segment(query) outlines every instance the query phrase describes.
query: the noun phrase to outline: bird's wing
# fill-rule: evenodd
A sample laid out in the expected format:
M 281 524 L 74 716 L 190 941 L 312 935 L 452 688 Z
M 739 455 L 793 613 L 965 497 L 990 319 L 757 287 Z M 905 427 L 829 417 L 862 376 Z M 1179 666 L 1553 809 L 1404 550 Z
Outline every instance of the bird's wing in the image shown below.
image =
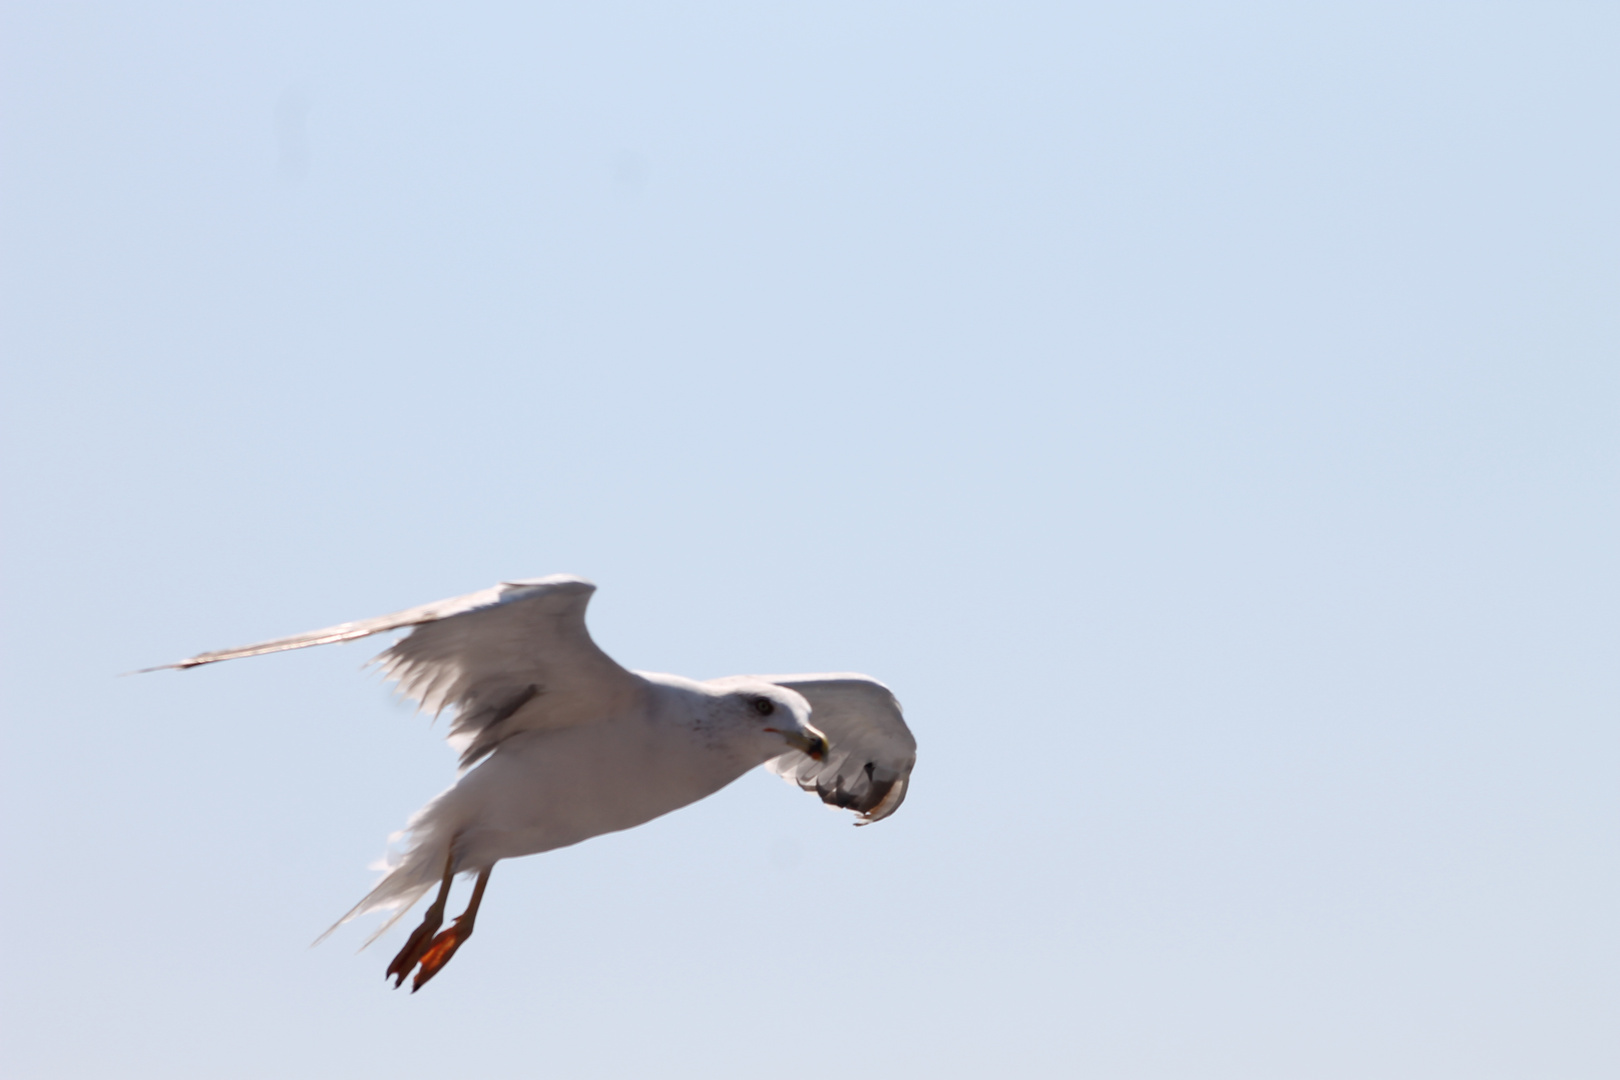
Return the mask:
M 903 801 L 916 757 L 916 741 L 904 720 L 899 703 L 887 686 L 869 677 L 851 673 L 759 676 L 762 680 L 795 690 L 807 699 L 811 707 L 810 724 L 826 736 L 830 749 L 821 762 L 795 750 L 767 763 L 772 771 L 833 806 L 856 811 L 859 825 L 869 824 L 894 814 Z
M 466 768 L 491 752 L 500 741 L 522 731 L 566 727 L 602 719 L 636 705 L 647 690 L 645 682 L 616 663 L 592 641 L 583 618 L 595 585 L 572 575 L 505 582 L 489 589 L 387 615 L 247 646 L 204 653 L 164 667 L 183 669 L 214 662 L 343 641 L 408 627 L 413 630 L 373 660 L 404 696 L 437 715 L 450 706 L 456 710 L 448 735 Z

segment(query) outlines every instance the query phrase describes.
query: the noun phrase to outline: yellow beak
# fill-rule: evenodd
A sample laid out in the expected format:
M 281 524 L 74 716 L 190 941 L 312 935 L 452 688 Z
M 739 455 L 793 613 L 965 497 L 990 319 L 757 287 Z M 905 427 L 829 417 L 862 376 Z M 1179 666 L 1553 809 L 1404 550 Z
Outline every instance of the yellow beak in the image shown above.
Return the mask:
M 796 731 L 786 732 L 780 732 L 789 745 L 815 760 L 819 761 L 823 759 L 828 751 L 829 746 L 825 736 L 813 730 L 807 734 Z

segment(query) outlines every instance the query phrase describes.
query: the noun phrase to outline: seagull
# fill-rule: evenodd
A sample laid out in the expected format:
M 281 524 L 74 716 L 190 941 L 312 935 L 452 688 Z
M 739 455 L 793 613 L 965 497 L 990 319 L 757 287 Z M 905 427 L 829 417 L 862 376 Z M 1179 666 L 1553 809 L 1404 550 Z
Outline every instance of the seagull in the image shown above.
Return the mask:
M 885 684 L 858 673 L 734 676 L 705 681 L 624 669 L 593 642 L 584 620 L 595 584 L 574 575 L 507 581 L 488 589 L 391 614 L 255 644 L 204 653 L 150 670 L 187 669 L 226 660 L 340 642 L 406 628 L 410 631 L 372 661 L 403 696 L 435 716 L 452 709 L 447 739 L 460 756 L 458 780 L 414 815 L 403 832 L 408 844 L 372 891 L 325 933 L 371 911 L 392 911 L 369 945 L 437 885 L 438 894 L 386 972 L 398 989 L 411 976 L 413 994 L 435 976 L 470 937 L 494 864 L 640 825 L 712 794 L 761 764 L 835 808 L 853 811 L 860 826 L 887 818 L 901 806 L 915 761 L 916 743 L 895 697 Z M 469 904 L 448 929 L 442 929 L 453 879 L 459 874 L 475 877 Z

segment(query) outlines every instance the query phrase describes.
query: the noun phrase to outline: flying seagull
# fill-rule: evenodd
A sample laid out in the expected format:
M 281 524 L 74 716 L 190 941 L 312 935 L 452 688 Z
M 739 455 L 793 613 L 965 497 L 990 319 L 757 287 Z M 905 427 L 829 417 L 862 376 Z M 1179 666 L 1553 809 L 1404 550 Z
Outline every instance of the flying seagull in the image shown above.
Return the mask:
M 394 912 L 371 940 L 388 929 L 437 884 L 439 892 L 388 969 L 397 989 L 414 970 L 413 993 L 434 976 L 469 938 L 495 862 L 559 848 L 605 833 L 631 828 L 706 797 L 761 764 L 836 808 L 855 811 L 860 826 L 891 816 L 905 796 L 917 746 L 888 687 L 864 674 L 843 673 L 730 677 L 704 681 L 624 669 L 592 642 L 583 617 L 595 585 L 568 574 L 516 581 L 384 616 L 237 648 L 207 652 L 153 670 L 186 669 L 214 662 L 349 640 L 408 627 L 410 632 L 373 660 L 404 696 L 435 715 L 454 709 L 447 737 L 461 757 L 458 781 L 410 818 L 406 849 L 373 890 L 331 928 L 374 910 Z M 467 910 L 441 932 L 452 881 L 457 874 L 477 875 Z

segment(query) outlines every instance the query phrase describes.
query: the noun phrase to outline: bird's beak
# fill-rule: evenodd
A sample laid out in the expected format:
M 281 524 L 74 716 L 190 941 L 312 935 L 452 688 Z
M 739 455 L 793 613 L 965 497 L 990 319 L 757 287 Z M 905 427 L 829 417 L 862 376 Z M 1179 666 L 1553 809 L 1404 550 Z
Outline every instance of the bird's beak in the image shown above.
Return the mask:
M 824 735 L 809 728 L 806 732 L 792 731 L 781 732 L 786 742 L 795 749 L 818 761 L 823 760 L 828 750 L 828 743 Z

